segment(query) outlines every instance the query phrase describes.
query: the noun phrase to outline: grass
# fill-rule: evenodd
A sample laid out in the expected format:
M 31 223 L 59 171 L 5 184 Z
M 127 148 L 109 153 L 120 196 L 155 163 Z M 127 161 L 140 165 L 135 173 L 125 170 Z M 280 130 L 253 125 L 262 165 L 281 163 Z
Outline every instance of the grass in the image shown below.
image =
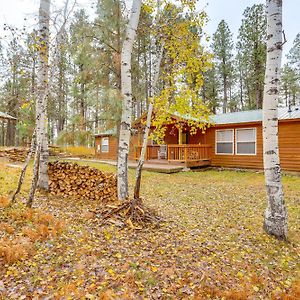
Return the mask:
M 61 147 L 62 151 L 66 152 L 72 155 L 72 156 L 81 157 L 87 157 L 94 156 L 95 153 L 95 149 L 93 148 L 94 147 L 90 148 L 83 146 L 69 146 L 67 147 Z
M 100 203 L 65 199 L 39 197 L 34 204 L 38 209 L 47 212 L 66 223 L 66 232 L 59 237 L 37 245 L 36 254 L 24 260 L 10 265 L 0 265 L 0 277 L 4 286 L 0 291 L 5 299 L 19 298 L 23 295 L 41 297 L 52 296 L 57 299 L 152 299 L 160 298 L 167 299 L 276 299 L 295 300 L 300 298 L 299 276 L 300 246 L 300 214 L 299 195 L 300 177 L 283 176 L 285 196 L 289 214 L 289 243 L 279 241 L 265 234 L 262 228 L 264 210 L 266 205 L 263 175 L 259 173 L 211 170 L 204 172 L 188 172 L 173 174 L 164 174 L 143 172 L 142 193 L 145 203 L 159 212 L 166 221 L 160 228 L 143 230 L 138 232 L 127 229 L 120 230 L 114 227 L 98 227 L 98 221 L 88 214 L 89 209 L 97 207 Z M 16 184 L 18 170 L 0 165 L 0 194 L 9 194 Z M 106 171 L 115 172 L 115 166 L 94 163 L 88 164 Z M 134 170 L 129 170 L 129 176 L 131 191 L 134 178 Z M 26 196 L 29 188 L 29 178 L 27 178 L 22 196 Z

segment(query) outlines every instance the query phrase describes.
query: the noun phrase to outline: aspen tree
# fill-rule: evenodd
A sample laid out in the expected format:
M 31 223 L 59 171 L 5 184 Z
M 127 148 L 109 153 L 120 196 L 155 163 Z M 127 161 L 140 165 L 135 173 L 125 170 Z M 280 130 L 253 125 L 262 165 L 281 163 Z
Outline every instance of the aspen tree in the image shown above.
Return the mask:
M 287 239 L 287 212 L 284 201 L 283 186 L 282 188 L 278 140 L 278 113 L 279 85 L 281 64 L 282 52 L 282 0 L 267 0 L 267 56 L 265 80 L 263 108 L 263 152 L 264 164 L 265 180 L 268 204 L 265 213 L 264 228 L 267 233 L 281 239 Z
M 133 45 L 136 35 L 137 28 L 139 21 L 141 6 L 141 0 L 133 0 L 130 18 L 127 26 L 125 38 L 122 49 L 121 56 L 121 92 L 123 99 L 122 114 L 121 119 L 119 141 L 117 170 L 118 188 L 118 198 L 121 200 L 125 200 L 128 196 L 128 159 L 131 130 L 132 112 L 132 86 L 131 79 L 132 75 L 131 64 Z

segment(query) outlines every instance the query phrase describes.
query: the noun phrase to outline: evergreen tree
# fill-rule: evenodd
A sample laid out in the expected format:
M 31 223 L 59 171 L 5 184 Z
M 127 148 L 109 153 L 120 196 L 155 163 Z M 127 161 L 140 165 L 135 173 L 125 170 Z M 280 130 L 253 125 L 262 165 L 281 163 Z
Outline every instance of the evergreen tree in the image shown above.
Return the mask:
M 287 106 L 299 104 L 297 102 L 297 98 L 299 95 L 300 89 L 300 85 L 299 76 L 297 73 L 297 71 L 288 64 L 285 64 L 282 70 L 281 83 L 281 91 L 283 103 Z
M 244 104 L 247 109 L 262 108 L 264 81 L 266 58 L 266 20 L 265 5 L 259 4 L 245 9 L 243 16 L 242 24 L 239 30 L 237 49 L 241 66 L 243 70 L 245 91 L 244 92 L 247 103 Z
M 289 52 L 288 57 L 289 62 L 293 68 L 294 68 L 297 72 L 300 77 L 300 33 L 298 33 L 293 43 L 293 45 Z
M 228 108 L 228 100 L 229 92 L 233 83 L 233 64 L 232 60 L 233 56 L 233 45 L 232 34 L 227 23 L 223 19 L 219 24 L 216 32 L 214 33 L 213 38 L 212 48 L 215 60 L 215 63 L 219 77 L 222 82 L 221 90 L 223 95 L 222 104 L 222 109 L 223 113 L 226 113 Z

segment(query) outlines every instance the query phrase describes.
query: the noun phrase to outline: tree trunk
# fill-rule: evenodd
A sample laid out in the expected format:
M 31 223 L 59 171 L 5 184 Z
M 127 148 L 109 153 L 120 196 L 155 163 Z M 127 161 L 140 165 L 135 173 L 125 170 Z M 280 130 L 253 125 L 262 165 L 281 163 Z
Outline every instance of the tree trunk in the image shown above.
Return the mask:
M 228 86 L 226 70 L 226 62 L 224 57 L 223 60 L 223 91 L 223 106 L 222 108 L 224 115 L 227 111 L 228 95 Z
M 263 109 L 263 133 L 264 151 L 263 149 L 265 178 L 268 203 L 265 213 L 264 228 L 266 232 L 280 239 L 287 239 L 287 212 L 284 201 L 283 187 L 281 181 L 281 173 L 279 156 L 278 137 L 278 113 L 279 85 L 281 64 L 282 50 L 282 0 L 267 0 L 267 18 L 268 22 L 267 31 L 267 57 Z
M 142 171 L 143 165 L 145 160 L 145 156 L 147 148 L 148 140 L 151 124 L 152 115 L 153 109 L 153 97 L 154 97 L 156 93 L 155 92 L 157 88 L 157 84 L 159 79 L 160 67 L 163 54 L 163 46 L 161 46 L 161 49 L 154 66 L 154 70 L 153 81 L 150 88 L 150 93 L 152 98 L 148 108 L 146 125 L 144 134 L 142 147 L 140 156 L 138 164 L 136 171 L 136 181 L 134 191 L 134 199 L 139 199 L 140 197 L 140 190 Z
M 31 186 L 28 200 L 26 205 L 28 206 L 26 207 L 32 207 L 33 202 L 37 186 L 39 178 L 40 160 L 41 156 L 40 149 L 40 145 L 37 145 L 36 150 L 34 162 L 33 177 L 31 184 Z
M 225 75 L 223 80 L 224 88 L 223 103 L 223 112 L 224 114 L 227 112 L 227 108 L 228 96 L 227 98 L 228 91 L 227 80 L 227 76 Z
M 25 162 L 22 168 L 22 170 L 19 179 L 17 188 L 13 195 L 11 200 L 11 204 L 15 203 L 16 197 L 19 193 L 20 191 L 25 177 L 26 171 L 32 155 L 35 152 L 36 148 L 36 135 L 34 131 L 32 138 L 30 149 Z
M 37 186 L 41 189 L 48 190 L 48 160 L 49 156 L 48 143 L 48 126 L 47 109 L 48 87 L 48 72 L 49 68 L 48 64 L 49 56 L 49 31 L 50 9 L 50 0 L 40 0 L 39 19 L 39 41 L 38 45 L 39 49 L 39 63 L 37 75 L 38 85 L 37 95 L 36 114 L 36 126 L 37 144 L 40 148 L 39 169 L 39 176 Z
M 131 14 L 129 22 L 127 26 L 126 34 L 122 50 L 121 57 L 121 88 L 123 100 L 122 112 L 120 128 L 117 171 L 118 185 L 118 198 L 121 200 L 125 200 L 128 196 L 128 158 L 131 128 L 132 106 L 132 95 L 131 72 L 131 61 L 133 45 L 139 20 L 141 5 L 141 0 L 133 0 Z

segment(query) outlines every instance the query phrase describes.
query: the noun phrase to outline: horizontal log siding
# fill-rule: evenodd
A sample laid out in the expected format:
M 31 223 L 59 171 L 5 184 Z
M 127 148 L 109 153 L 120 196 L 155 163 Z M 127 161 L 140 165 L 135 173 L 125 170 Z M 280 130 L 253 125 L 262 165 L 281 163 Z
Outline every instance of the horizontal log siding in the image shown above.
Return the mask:
M 104 137 L 108 137 L 109 139 L 109 152 L 101 152 L 101 138 L 103 137 L 96 137 L 95 140 L 95 154 L 96 158 L 106 160 L 115 160 L 117 159 L 117 155 L 118 143 L 117 137 L 113 136 L 102 136 Z M 97 151 L 98 147 L 99 144 L 100 146 L 100 152 Z
M 243 125 L 240 124 L 221 126 L 209 128 L 206 132 L 205 136 L 203 136 L 201 142 L 203 143 L 212 145 L 212 166 L 231 167 L 262 169 L 263 167 L 263 158 L 262 129 L 261 123 L 255 123 L 251 124 Z M 215 154 L 215 134 L 216 130 L 221 129 L 255 128 L 257 131 L 257 155 L 219 155 Z M 279 145 L 281 166 L 283 170 L 294 171 L 300 171 L 300 121 L 279 121 Z
M 279 149 L 281 164 L 282 169 L 292 171 L 300 171 L 300 121 L 296 122 L 280 122 L 279 129 Z
M 204 135 L 199 130 L 196 135 L 190 136 L 189 142 L 195 144 L 208 144 L 212 145 L 211 154 L 212 152 L 212 166 L 231 167 L 261 169 L 263 169 L 262 144 L 262 124 L 257 122 L 255 123 L 249 123 L 245 125 L 241 124 L 237 124 L 212 127 L 208 129 Z M 257 130 L 257 155 L 215 155 L 215 131 L 219 129 L 253 128 L 254 126 Z M 288 121 L 284 120 L 279 122 L 279 141 L 281 165 L 283 170 L 294 171 L 300 171 L 300 120 L 294 120 Z M 96 152 L 96 157 L 100 159 L 109 159 L 116 160 L 117 156 L 118 142 L 116 137 L 110 136 L 109 139 L 109 153 Z M 165 140 L 166 144 L 178 144 L 178 130 L 170 126 L 166 132 Z M 130 142 L 130 147 L 129 160 L 134 160 L 134 147 L 138 145 L 138 135 L 133 135 Z M 97 146 L 101 141 L 101 137 L 96 137 L 95 142 L 95 150 L 97 150 Z

